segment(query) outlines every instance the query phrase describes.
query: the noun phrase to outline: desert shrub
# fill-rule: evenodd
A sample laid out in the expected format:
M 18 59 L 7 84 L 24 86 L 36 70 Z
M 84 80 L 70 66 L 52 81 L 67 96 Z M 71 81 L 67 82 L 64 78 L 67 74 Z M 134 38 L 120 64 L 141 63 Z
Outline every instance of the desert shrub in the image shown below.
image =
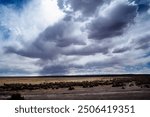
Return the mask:
M 130 87 L 134 86 L 134 84 L 132 83 L 130 83 L 129 86 Z
M 84 88 L 88 88 L 88 85 L 83 84 L 82 87 Z
M 23 98 L 20 93 L 15 93 L 17 94 L 12 94 L 10 98 L 8 99 L 11 100 L 24 100 L 24 96 Z
M 75 88 L 71 86 L 71 87 L 68 88 L 68 90 L 75 90 Z
M 111 85 L 112 83 L 112 81 L 111 80 L 103 82 L 103 85 Z M 116 82 L 115 80 L 114 82 Z
M 121 87 L 126 85 L 122 82 L 116 82 L 118 81 L 114 82 L 113 81 L 112 87 Z
M 90 84 L 92 85 L 89 85 L 90 88 L 94 87 L 94 85 Z
M 142 77 L 140 76 L 136 78 L 135 81 L 135 82 L 137 86 L 140 85 L 146 84 L 150 84 L 150 77 L 143 77 L 145 76 Z
M 137 86 L 142 85 L 142 82 L 138 81 L 135 82 L 135 83 Z
M 145 83 L 144 88 L 150 88 L 150 85 L 146 84 Z

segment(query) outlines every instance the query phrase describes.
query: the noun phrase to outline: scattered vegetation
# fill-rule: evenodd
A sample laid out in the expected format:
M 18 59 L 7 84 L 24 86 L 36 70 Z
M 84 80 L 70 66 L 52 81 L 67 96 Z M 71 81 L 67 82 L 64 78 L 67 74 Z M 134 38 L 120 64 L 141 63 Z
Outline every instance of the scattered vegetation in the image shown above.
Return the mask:
M 101 81 L 97 80 L 95 81 L 91 81 L 75 82 L 53 82 L 49 83 L 33 84 L 20 84 L 22 83 L 18 84 L 20 83 L 14 84 L 5 84 L 2 86 L 0 86 L 0 90 L 14 91 L 23 90 L 29 90 L 44 89 L 51 89 L 49 88 L 53 89 L 66 88 L 71 87 L 80 86 L 84 88 L 88 88 L 95 87 L 101 85 L 108 85 L 112 84 L 112 81 Z
M 146 84 L 145 83 L 144 88 L 150 88 L 150 84 Z
M 133 83 L 129 83 L 129 87 L 131 87 L 135 85 Z
M 126 85 L 122 82 L 113 82 L 112 87 L 121 87 Z
M 71 87 L 68 88 L 68 90 L 75 90 L 75 88 L 71 86 Z
M 11 100 L 24 100 L 24 96 L 23 98 L 20 93 L 15 93 L 17 94 L 12 94 L 10 98 L 8 99 Z
M 37 84 L 24 84 L 20 83 L 12 84 L 5 84 L 1 86 L 0 87 L 0 91 L 12 91 L 29 90 L 46 89 L 55 89 L 64 88 L 68 88 L 68 90 L 72 90 L 76 89 L 73 87 L 79 86 L 85 88 L 89 88 L 105 85 L 112 85 L 112 87 L 120 87 L 125 88 L 126 84 L 129 83 L 129 87 L 134 86 L 133 82 L 135 82 L 135 86 L 136 85 L 140 87 L 150 88 L 150 78 L 148 77 L 139 77 L 135 76 L 137 77 L 121 78 L 115 78 L 112 80 L 100 80 L 90 81 L 74 82 L 54 82 Z M 18 96 L 19 98 L 19 93 Z M 16 96 L 17 98 L 17 95 Z

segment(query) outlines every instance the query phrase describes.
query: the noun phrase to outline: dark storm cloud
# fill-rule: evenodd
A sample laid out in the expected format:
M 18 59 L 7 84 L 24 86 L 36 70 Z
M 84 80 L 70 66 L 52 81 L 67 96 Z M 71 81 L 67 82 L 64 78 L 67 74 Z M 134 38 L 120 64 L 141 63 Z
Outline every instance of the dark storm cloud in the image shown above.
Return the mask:
M 108 14 L 105 15 L 107 16 L 101 16 L 101 15 L 95 19 L 88 25 L 89 31 L 89 38 L 97 39 L 99 40 L 112 37 L 118 36 L 124 33 L 124 29 L 129 25 L 127 24 L 133 23 L 135 16 L 136 18 L 137 11 L 136 13 L 137 9 L 137 6 L 129 4 L 123 3 L 116 3 L 118 4 L 114 6 Z
M 15 53 L 22 56 L 33 58 L 50 59 L 55 59 L 58 55 L 63 53 L 63 48 L 67 47 L 71 45 L 85 45 L 84 40 L 82 40 L 78 37 L 74 36 L 76 37 L 70 35 L 73 27 L 71 29 L 68 25 L 68 23 L 64 22 L 59 22 L 52 26 L 48 27 L 45 31 L 41 33 L 37 39 L 27 47 L 20 50 L 15 49 L 10 47 L 6 48 L 5 49 L 7 53 Z
M 100 62 L 91 62 L 87 64 L 86 65 L 87 68 L 93 67 L 98 68 L 101 70 L 104 68 L 110 67 L 114 67 L 116 65 L 120 65 L 126 61 L 122 58 L 116 57 L 110 57 L 110 58 Z
M 141 44 L 148 43 L 150 42 L 150 35 L 145 35 L 136 40 L 139 45 Z
M 84 66 L 78 65 L 69 64 L 65 63 L 67 64 L 61 64 L 57 65 L 59 64 L 55 65 L 48 65 L 44 66 L 42 70 L 41 69 L 40 73 L 43 74 L 50 75 L 48 74 L 55 75 L 61 75 L 68 74 L 71 69 L 80 69 L 84 68 Z
M 142 45 L 141 45 L 135 49 L 141 49 L 146 50 L 150 48 L 150 43 L 146 43 Z
M 117 48 L 113 50 L 113 53 L 122 53 L 127 51 L 131 49 L 128 47 L 123 47 L 121 48 Z
M 63 52 L 65 55 L 93 55 L 98 53 L 107 54 L 109 50 L 109 47 L 107 46 L 100 46 L 95 44 L 91 44 L 91 45 L 78 49 L 72 48 L 74 49 L 67 50 Z
M 133 41 L 132 43 L 134 43 L 135 47 L 136 45 L 135 49 L 139 49 L 148 50 L 146 49 L 150 48 L 150 35 L 145 35 L 143 36 L 138 38 Z
M 47 28 L 38 38 L 37 40 L 45 41 L 45 43 L 49 42 L 53 42 L 57 45 L 55 46 L 61 47 L 65 47 L 73 44 L 74 45 L 83 45 L 85 44 L 83 40 L 81 39 L 77 39 L 80 37 L 75 37 L 70 35 L 74 29 L 72 28 L 75 28 L 70 25 L 72 25 L 71 22 L 67 22 L 63 21 L 61 22 L 60 22 L 51 27 Z
M 55 75 L 63 75 L 68 73 L 68 68 L 66 66 L 60 65 L 56 65 L 52 66 L 45 66 L 40 72 L 41 74 L 48 75 L 48 74 Z
M 80 74 L 80 73 L 82 74 L 87 73 L 88 69 L 90 71 L 88 72 L 93 72 L 92 70 L 96 71 L 95 70 L 97 69 L 100 73 L 101 70 L 102 72 L 104 68 L 110 67 L 114 67 L 115 65 L 119 65 L 126 60 L 124 60 L 124 59 L 116 57 L 111 57 L 113 58 L 106 59 L 105 61 L 93 62 L 92 61 L 84 65 L 66 64 L 68 63 L 64 64 L 46 66 L 39 72 L 42 74 L 50 75 L 48 74 L 55 75 L 62 75 L 70 73 L 70 70 L 74 70 L 79 72 L 75 74 Z M 85 73 L 80 72 L 82 71 Z
M 56 58 L 61 51 L 61 48 L 55 47 L 55 45 L 51 44 L 50 45 L 52 46 L 47 47 L 44 41 L 36 41 L 32 43 L 32 44 L 25 48 L 17 50 L 17 49 L 10 47 L 5 47 L 5 52 L 8 53 L 15 53 L 15 54 L 31 58 L 35 58 L 46 59 L 51 59 L 51 60 Z
M 104 0 L 58 0 L 58 5 L 60 8 L 61 9 L 66 9 L 64 8 L 70 5 L 74 12 L 79 11 L 85 15 L 86 16 L 93 15 L 95 11 L 98 7 L 104 3 Z

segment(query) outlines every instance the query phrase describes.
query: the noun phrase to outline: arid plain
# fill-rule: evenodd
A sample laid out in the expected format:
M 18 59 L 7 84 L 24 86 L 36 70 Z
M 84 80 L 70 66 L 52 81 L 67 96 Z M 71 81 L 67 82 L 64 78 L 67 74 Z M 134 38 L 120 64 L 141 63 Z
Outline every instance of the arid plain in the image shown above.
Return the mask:
M 1 77 L 0 80 L 0 99 L 3 100 L 11 99 L 14 100 L 24 99 L 27 100 L 79 100 L 77 99 L 84 100 L 116 100 L 145 100 L 150 99 L 150 75 L 104 75 L 100 76 L 67 76 L 43 77 Z

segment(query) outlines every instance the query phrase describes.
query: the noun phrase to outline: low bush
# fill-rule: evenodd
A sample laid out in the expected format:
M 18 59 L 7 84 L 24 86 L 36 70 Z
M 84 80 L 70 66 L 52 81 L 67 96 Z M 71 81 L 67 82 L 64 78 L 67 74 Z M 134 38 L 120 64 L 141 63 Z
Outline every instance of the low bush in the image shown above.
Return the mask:
M 68 90 L 75 90 L 75 88 L 71 86 L 71 87 L 68 88 Z
M 15 93 L 17 94 L 12 94 L 10 98 L 8 99 L 11 100 L 24 100 L 24 96 L 23 98 L 20 93 Z

